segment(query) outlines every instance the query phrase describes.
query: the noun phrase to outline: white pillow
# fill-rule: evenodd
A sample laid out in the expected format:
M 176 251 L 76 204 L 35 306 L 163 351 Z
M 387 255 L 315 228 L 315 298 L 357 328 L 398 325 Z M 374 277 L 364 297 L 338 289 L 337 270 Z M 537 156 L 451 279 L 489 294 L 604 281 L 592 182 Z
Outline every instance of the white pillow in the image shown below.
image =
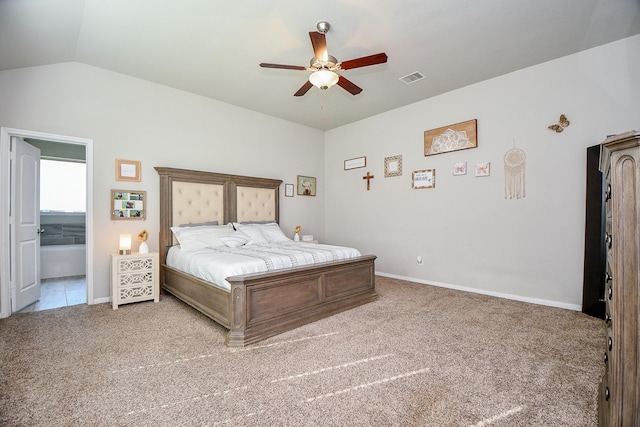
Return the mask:
M 245 245 L 249 245 L 264 244 L 269 243 L 260 230 L 257 226 L 253 225 L 247 225 L 237 224 L 236 227 L 237 230 L 243 232 L 247 237 L 248 235 L 249 240 Z
M 277 223 L 270 223 L 266 224 L 253 225 L 261 231 L 265 239 L 270 243 L 274 243 L 291 242 L 291 240 L 286 236 Z
M 238 247 L 244 245 L 249 241 L 249 237 L 240 231 L 230 233 L 228 236 L 219 237 L 219 241 L 220 241 L 225 245 L 229 247 Z
M 230 234 L 234 231 L 227 225 L 217 226 L 205 226 L 183 227 L 171 227 L 171 229 L 183 250 L 189 250 L 202 249 L 207 247 L 222 246 L 224 243 L 219 240 L 219 238 Z

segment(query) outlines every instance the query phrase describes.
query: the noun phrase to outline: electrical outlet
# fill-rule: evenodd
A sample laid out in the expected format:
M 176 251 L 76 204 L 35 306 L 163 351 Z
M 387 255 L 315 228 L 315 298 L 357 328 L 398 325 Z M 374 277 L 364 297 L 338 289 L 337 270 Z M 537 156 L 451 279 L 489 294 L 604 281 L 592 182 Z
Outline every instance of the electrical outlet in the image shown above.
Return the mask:
M 418 255 L 417 260 L 418 265 L 423 265 L 424 261 L 423 257 Z

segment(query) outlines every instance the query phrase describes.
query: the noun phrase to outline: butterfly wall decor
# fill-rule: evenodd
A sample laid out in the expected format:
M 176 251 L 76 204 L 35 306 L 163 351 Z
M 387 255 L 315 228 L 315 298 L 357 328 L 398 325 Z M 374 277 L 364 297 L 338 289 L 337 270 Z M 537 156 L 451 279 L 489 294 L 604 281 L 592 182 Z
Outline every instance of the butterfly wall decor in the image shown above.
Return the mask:
M 564 129 L 570 125 L 570 121 L 568 120 L 564 114 L 560 114 L 559 123 L 548 126 L 548 130 L 549 129 L 558 133 L 562 132 Z

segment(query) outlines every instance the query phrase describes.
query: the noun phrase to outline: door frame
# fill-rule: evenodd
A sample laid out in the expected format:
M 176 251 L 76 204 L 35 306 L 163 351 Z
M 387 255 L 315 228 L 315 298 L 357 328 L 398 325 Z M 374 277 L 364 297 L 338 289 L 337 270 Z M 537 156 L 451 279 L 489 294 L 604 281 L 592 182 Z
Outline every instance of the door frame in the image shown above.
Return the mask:
M 9 317 L 11 313 L 10 268 L 10 259 L 11 255 L 9 247 L 10 239 L 9 226 L 10 228 L 9 203 L 11 195 L 10 172 L 11 148 L 11 137 L 31 138 L 63 143 L 84 145 L 86 158 L 86 210 L 85 214 L 86 226 L 86 272 L 87 304 L 94 304 L 93 289 L 93 140 L 91 139 L 2 127 L 0 131 L 0 183 L 0 231 L 0 282 L 0 318 Z

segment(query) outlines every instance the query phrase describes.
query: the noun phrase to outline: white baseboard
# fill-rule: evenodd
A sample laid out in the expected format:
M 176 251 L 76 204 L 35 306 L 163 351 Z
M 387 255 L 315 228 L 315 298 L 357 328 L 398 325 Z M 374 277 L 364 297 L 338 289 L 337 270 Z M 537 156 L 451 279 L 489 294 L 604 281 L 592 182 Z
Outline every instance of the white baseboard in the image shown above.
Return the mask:
M 432 281 L 427 281 L 410 277 L 403 276 L 376 271 L 375 274 L 381 276 L 418 283 L 428 285 L 436 286 L 451 289 L 496 297 L 530 303 L 540 305 L 553 307 L 576 311 L 581 311 L 582 307 L 579 305 L 563 303 L 562 302 L 525 297 L 517 295 L 494 292 L 481 289 L 467 287 Z
M 112 301 L 111 297 L 105 297 L 101 298 L 95 298 L 91 304 L 98 304 L 105 303 L 109 303 Z

